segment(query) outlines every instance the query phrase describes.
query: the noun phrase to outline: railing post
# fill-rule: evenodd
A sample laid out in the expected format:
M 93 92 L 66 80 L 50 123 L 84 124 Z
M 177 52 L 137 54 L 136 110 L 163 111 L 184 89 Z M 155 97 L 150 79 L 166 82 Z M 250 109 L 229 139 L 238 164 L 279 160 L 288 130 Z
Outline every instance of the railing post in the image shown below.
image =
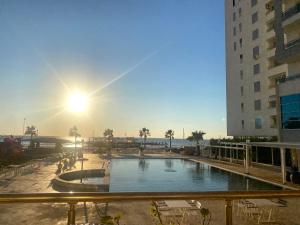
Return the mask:
M 230 144 L 230 163 L 232 163 L 232 144 Z
M 282 179 L 282 183 L 285 184 L 286 184 L 286 159 L 285 157 L 286 149 L 283 147 L 280 148 L 281 158 L 281 167 Z
M 224 224 L 228 225 L 230 225 L 234 224 L 232 222 L 232 200 L 226 199 L 225 202 L 225 219 L 226 223 Z
M 70 209 L 69 207 L 68 216 L 68 221 L 67 225 L 75 225 L 75 203 L 69 203 Z
M 249 174 L 249 154 L 250 146 L 248 145 L 246 145 L 245 156 L 245 173 L 248 174 Z

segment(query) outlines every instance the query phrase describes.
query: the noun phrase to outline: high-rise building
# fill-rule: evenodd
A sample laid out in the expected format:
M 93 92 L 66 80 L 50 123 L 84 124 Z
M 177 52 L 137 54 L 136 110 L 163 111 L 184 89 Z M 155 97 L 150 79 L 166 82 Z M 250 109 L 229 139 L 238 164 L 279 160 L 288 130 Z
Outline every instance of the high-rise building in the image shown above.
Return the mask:
M 229 136 L 246 137 L 276 137 L 280 140 L 285 141 L 300 141 L 300 81 L 297 77 L 300 71 L 300 0 L 225 0 L 226 46 L 227 116 L 227 133 Z

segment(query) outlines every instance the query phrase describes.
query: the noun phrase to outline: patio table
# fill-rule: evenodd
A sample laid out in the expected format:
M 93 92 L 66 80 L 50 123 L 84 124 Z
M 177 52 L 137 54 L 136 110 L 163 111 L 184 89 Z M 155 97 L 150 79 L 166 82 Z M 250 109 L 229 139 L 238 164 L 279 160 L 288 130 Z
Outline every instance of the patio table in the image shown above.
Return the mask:
M 268 199 L 247 199 L 248 202 L 252 204 L 259 209 L 260 209 L 261 215 L 259 219 L 258 220 L 258 224 L 261 222 L 266 222 L 261 220 L 264 216 L 268 219 L 265 221 L 270 223 L 272 219 L 272 214 L 275 209 L 281 205 Z
M 277 207 L 281 205 L 268 199 L 247 199 L 247 201 L 258 207 Z
M 192 201 L 180 200 L 166 200 L 164 201 L 160 201 L 156 202 L 156 204 L 158 207 L 159 212 L 164 216 L 182 216 L 188 212 L 189 215 L 198 215 L 197 211 L 196 210 L 200 208 L 197 208 L 202 206 L 201 205 L 201 203 L 197 203 L 200 205 L 196 206 L 196 202 Z

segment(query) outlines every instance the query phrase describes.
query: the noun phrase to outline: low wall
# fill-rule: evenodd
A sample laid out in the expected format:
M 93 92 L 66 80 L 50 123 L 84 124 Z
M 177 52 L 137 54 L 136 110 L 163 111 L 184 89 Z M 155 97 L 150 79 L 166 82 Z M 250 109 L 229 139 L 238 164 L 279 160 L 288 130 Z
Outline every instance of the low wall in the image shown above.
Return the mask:
M 59 175 L 54 179 L 52 181 L 53 187 L 56 189 L 61 190 L 65 192 L 73 191 L 74 192 L 108 192 L 109 190 L 109 184 L 88 184 L 71 182 L 74 180 L 81 179 L 81 178 L 98 177 L 105 177 L 105 169 L 94 169 L 92 170 L 83 170 L 67 172 Z

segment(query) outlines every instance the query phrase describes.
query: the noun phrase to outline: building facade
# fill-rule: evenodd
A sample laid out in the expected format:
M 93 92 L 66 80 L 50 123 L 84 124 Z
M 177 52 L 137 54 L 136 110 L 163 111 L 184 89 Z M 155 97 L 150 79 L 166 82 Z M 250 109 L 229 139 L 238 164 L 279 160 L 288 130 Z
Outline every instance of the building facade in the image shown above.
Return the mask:
M 289 134 L 282 124 L 287 121 L 286 116 L 283 118 L 282 106 L 281 101 L 288 101 L 284 96 L 298 93 L 296 78 L 290 78 L 300 73 L 300 61 L 299 57 L 300 41 L 296 41 L 300 38 L 300 13 L 299 0 L 225 0 L 226 53 L 227 117 L 227 132 L 228 136 L 243 137 L 276 137 L 280 140 L 284 141 Z M 293 134 L 296 138 L 300 130 L 293 129 Z M 296 120 L 294 115 L 292 121 Z M 297 104 L 293 107 L 298 107 Z
M 277 102 L 279 103 L 278 112 L 278 118 L 279 140 L 285 142 L 300 142 L 300 0 L 274 0 L 275 18 L 276 45 L 275 60 L 281 63 L 287 64 L 287 75 L 284 79 L 279 79 L 277 83 Z

